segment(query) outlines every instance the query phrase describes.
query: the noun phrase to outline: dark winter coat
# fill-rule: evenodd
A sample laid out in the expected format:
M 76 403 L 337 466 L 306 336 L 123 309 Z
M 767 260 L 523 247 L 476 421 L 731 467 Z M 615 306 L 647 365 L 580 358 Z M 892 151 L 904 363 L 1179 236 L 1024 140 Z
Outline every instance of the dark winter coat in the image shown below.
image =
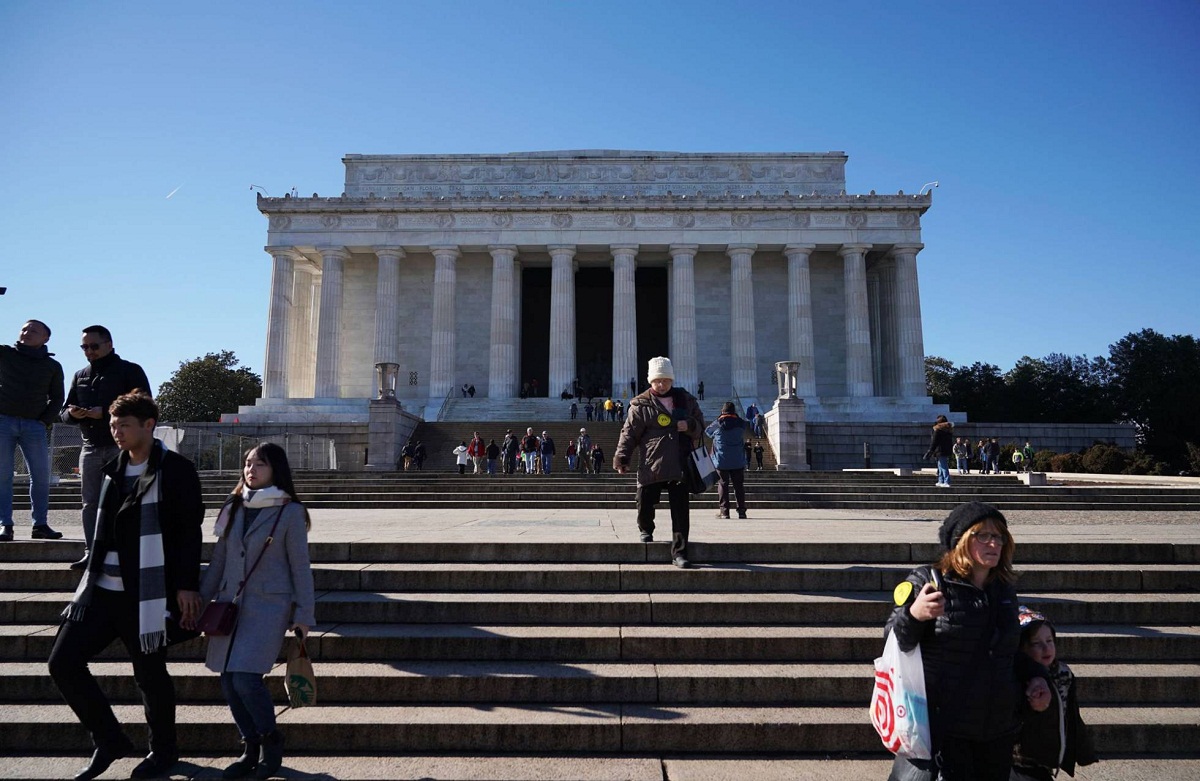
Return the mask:
M 733 470 L 747 468 L 747 459 L 745 435 L 748 427 L 746 421 L 736 414 L 723 414 L 707 427 L 705 432 L 713 441 L 714 462 L 719 470 Z
M 921 648 L 929 708 L 931 735 L 935 750 L 948 739 L 960 738 L 972 741 L 987 741 L 1017 734 L 1019 708 L 1025 703 L 1023 684 L 1043 669 L 1018 650 L 1020 637 L 1017 596 L 1014 588 L 995 579 L 981 589 L 953 574 L 940 576 L 945 603 L 945 614 L 931 621 L 918 621 L 908 610 L 924 585 L 931 580 L 932 566 L 922 566 L 912 571 L 906 579 L 914 586 L 904 606 L 894 607 L 885 631 L 894 631 L 901 649 L 907 652 L 919 644 Z
M 79 425 L 84 442 L 96 447 L 108 447 L 116 445 L 110 433 L 108 408 L 118 396 L 139 389 L 151 394 L 150 384 L 143 369 L 137 364 L 122 359 L 114 352 L 75 372 L 59 417 L 64 424 Z M 103 416 L 98 419 L 87 418 L 77 419 L 70 415 L 68 407 L 72 405 L 85 408 L 101 407 Z
M 0 414 L 32 420 L 39 420 L 48 427 L 56 423 L 64 400 L 64 375 L 62 367 L 44 346 L 35 349 L 24 346 L 0 345 Z
M 112 520 L 103 526 L 105 539 L 92 550 L 92 555 L 101 555 L 101 551 L 115 550 L 119 553 L 120 572 L 125 592 L 139 594 L 141 526 L 141 499 L 151 483 L 149 476 L 157 472 L 160 487 L 157 509 L 161 531 L 164 560 L 163 572 L 168 608 L 172 614 L 178 614 L 177 590 L 198 591 L 199 587 L 204 508 L 200 480 L 193 464 L 185 458 L 157 444 L 152 450 L 147 471 L 138 481 L 133 493 L 123 496 L 121 491 L 107 489 L 123 484 L 123 473 L 130 457 L 124 452 L 104 466 L 103 471 L 113 482 L 106 482 L 100 500 L 103 516 Z
M 622 427 L 614 458 L 617 463 L 628 467 L 635 447 L 639 449 L 638 485 L 682 480 L 685 461 L 694 445 L 701 437 L 705 427 L 703 414 L 695 398 L 684 389 L 676 387 L 669 392 L 675 408 L 669 413 L 649 389 L 630 400 L 628 415 Z M 687 432 L 680 432 L 676 424 L 679 419 L 687 422 Z
M 934 424 L 929 447 L 924 458 L 950 458 L 953 454 L 954 439 L 953 434 L 953 424 L 948 422 Z
M 1090 734 L 1080 715 L 1074 675 L 1066 664 L 1060 662 L 1053 665 L 1055 674 L 1046 676 L 1069 679 L 1067 698 L 1064 704 L 1058 685 L 1051 684 L 1051 705 L 1041 713 L 1030 711 L 1024 715 L 1018 744 L 1014 750 L 1014 764 L 1018 766 L 1031 766 L 1053 770 L 1060 767 L 1073 777 L 1076 764 L 1081 766 L 1095 763 L 1097 758 Z

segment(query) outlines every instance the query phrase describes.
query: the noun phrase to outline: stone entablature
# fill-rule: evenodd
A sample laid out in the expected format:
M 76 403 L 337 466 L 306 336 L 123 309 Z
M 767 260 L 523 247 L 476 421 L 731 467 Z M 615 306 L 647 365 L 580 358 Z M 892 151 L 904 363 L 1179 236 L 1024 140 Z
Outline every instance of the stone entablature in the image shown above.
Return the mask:
M 346 196 L 409 197 L 583 195 L 663 195 L 668 192 L 742 195 L 800 193 L 836 194 L 845 191 L 845 164 L 848 157 L 842 152 L 814 153 L 686 153 L 609 150 L 582 150 L 488 155 L 347 155 L 343 159 L 346 169 Z

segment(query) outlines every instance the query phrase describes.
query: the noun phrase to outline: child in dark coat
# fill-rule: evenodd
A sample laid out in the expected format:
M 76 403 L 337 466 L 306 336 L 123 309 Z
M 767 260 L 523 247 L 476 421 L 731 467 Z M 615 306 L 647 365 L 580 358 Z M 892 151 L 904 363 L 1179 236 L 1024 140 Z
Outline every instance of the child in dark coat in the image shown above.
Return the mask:
M 1052 781 L 1060 768 L 1073 778 L 1075 767 L 1095 763 L 1097 759 L 1088 730 L 1081 718 L 1077 698 L 1074 674 L 1066 664 L 1058 660 L 1055 646 L 1056 632 L 1043 615 L 1023 606 L 1019 610 L 1019 622 L 1022 630 L 1020 644 L 1021 651 L 1048 670 L 1052 682 L 1050 707 L 1041 712 L 1028 712 L 1025 716 L 1018 743 L 1014 748 L 1014 762 L 1009 781 Z

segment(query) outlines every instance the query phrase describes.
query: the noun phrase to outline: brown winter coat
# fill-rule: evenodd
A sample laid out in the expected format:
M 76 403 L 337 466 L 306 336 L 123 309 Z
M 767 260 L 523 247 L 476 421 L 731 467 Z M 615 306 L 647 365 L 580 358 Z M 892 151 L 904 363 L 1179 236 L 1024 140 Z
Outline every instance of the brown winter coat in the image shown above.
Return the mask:
M 637 478 L 639 485 L 682 480 L 686 456 L 702 436 L 705 426 L 703 414 L 695 398 L 682 388 L 672 388 L 670 394 L 673 400 L 675 414 L 668 412 L 649 389 L 630 400 L 628 412 L 614 456 L 614 464 L 629 465 L 635 447 L 640 452 Z M 686 433 L 678 431 L 676 415 L 684 414 L 688 425 Z

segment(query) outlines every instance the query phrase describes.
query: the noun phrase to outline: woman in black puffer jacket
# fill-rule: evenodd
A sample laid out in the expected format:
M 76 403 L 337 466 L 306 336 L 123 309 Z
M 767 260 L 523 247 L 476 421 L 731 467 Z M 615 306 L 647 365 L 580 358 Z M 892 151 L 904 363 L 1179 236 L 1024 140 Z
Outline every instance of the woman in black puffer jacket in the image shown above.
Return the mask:
M 923 761 L 897 757 L 889 780 L 1006 781 L 1010 770 L 1020 708 L 1030 706 L 1042 711 L 1049 703 L 1049 690 L 1036 664 L 1018 652 L 1020 633 L 1012 560 L 1015 545 L 1001 511 L 989 505 L 973 502 L 956 507 L 943 523 L 938 536 L 946 552 L 935 565 L 916 568 L 894 591 L 897 605 L 887 623 L 887 631 L 894 631 L 902 651 L 921 647 L 928 701 L 933 760 Z

